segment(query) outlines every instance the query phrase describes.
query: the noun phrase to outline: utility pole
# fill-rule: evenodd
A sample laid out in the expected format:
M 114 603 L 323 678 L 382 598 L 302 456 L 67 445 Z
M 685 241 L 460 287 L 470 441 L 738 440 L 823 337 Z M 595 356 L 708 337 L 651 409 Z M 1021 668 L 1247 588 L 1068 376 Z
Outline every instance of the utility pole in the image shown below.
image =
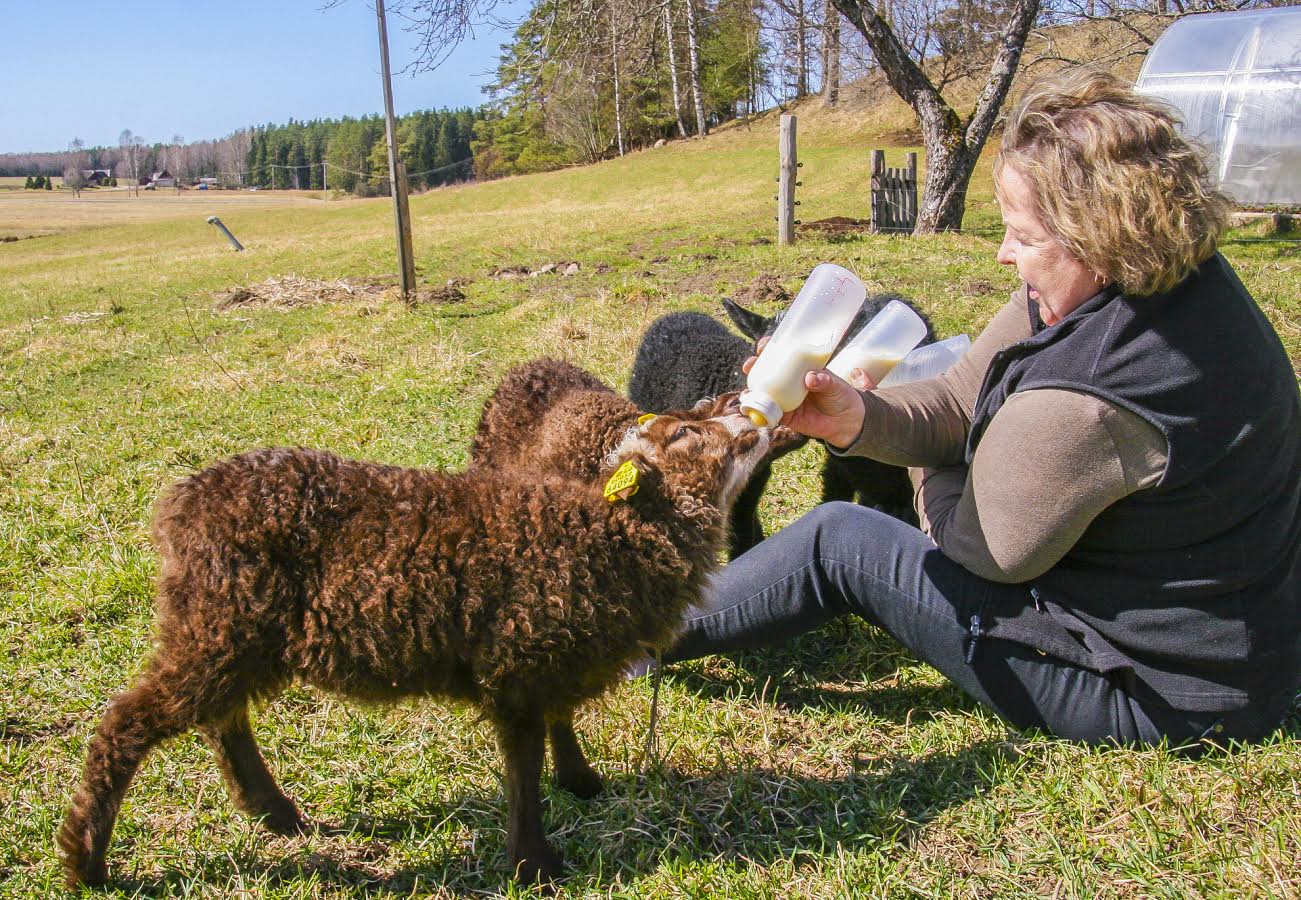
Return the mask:
M 376 0 L 376 10 L 378 23 L 384 93 L 389 176 L 393 196 L 400 279 L 400 289 L 404 301 L 409 302 L 415 297 L 415 275 L 405 171 L 399 159 L 394 115 L 385 13 L 383 0 Z

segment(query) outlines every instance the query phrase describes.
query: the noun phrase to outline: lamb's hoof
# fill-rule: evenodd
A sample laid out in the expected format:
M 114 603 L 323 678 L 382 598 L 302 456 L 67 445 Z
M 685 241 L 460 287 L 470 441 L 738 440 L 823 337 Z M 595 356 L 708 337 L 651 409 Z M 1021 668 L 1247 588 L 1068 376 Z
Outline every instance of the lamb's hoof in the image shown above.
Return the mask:
M 548 847 L 544 846 L 516 860 L 514 869 L 516 881 L 526 884 L 550 884 L 562 878 L 565 873 L 565 866 L 562 858 Z
M 287 808 L 280 808 L 268 811 L 261 816 L 259 820 L 266 829 L 277 835 L 290 836 L 306 833 L 310 827 L 309 823 L 291 803 Z
M 590 799 L 600 794 L 604 789 L 603 779 L 592 769 L 588 768 L 580 771 L 556 775 L 555 782 L 558 787 L 582 799 Z

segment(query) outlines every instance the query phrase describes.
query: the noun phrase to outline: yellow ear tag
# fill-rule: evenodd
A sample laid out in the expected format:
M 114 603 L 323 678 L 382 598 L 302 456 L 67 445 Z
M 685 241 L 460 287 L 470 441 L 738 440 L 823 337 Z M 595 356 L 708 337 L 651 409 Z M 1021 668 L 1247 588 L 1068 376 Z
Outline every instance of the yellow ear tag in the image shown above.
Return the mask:
M 611 503 L 627 499 L 638 491 L 639 469 L 628 459 L 618 467 L 604 487 L 604 496 Z
M 637 425 L 640 426 L 645 424 L 657 417 L 657 414 L 651 413 L 647 413 L 640 416 L 637 420 Z

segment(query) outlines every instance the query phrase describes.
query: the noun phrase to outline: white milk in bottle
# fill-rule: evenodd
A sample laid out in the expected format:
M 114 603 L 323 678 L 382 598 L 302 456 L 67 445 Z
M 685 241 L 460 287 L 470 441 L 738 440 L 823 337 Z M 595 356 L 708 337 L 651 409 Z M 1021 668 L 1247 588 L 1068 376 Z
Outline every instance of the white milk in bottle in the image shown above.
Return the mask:
M 850 375 L 854 369 L 861 369 L 878 387 L 886 377 L 926 335 L 926 323 L 907 305 L 893 299 L 874 317 L 841 349 L 827 366 L 829 371 L 856 387 L 862 387 L 851 380 Z
M 866 288 L 853 273 L 837 265 L 823 263 L 814 269 L 748 376 L 747 389 L 740 397 L 740 407 L 758 427 L 777 426 L 784 414 L 796 409 L 808 394 L 803 382 L 806 374 L 825 365 L 862 304 L 866 294 Z

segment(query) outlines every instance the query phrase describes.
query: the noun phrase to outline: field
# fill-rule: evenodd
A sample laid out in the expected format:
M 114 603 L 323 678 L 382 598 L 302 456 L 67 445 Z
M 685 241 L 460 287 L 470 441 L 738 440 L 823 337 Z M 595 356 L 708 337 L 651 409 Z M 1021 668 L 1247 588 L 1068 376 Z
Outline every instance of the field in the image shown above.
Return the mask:
M 624 388 L 639 334 L 655 317 L 679 308 L 722 312 L 717 300 L 769 273 L 791 289 L 822 260 L 850 265 L 873 286 L 914 296 L 944 334 L 977 333 L 1004 300 L 1014 278 L 994 262 L 998 220 L 986 164 L 973 184 L 966 233 L 923 239 L 805 234 L 792 249 L 772 245 L 776 127 L 765 121 L 703 143 L 677 144 L 592 167 L 432 192 L 413 200 L 415 247 L 423 286 L 466 277 L 463 302 L 403 306 L 390 294 L 360 290 L 308 305 L 218 305 L 225 292 L 277 277 L 380 279 L 394 271 L 391 211 L 386 201 L 329 201 L 251 194 L 140 198 L 0 195 L 0 235 L 45 235 L 0 245 L 0 793 L 0 895 L 57 896 L 59 872 L 50 846 L 104 702 L 124 687 L 148 648 L 155 556 L 146 537 L 151 503 L 165 485 L 220 457 L 262 445 L 309 445 L 392 464 L 461 467 L 483 401 L 507 367 L 543 354 L 564 357 Z M 781 648 L 678 665 L 664 681 L 659 757 L 640 772 L 651 687 L 630 683 L 584 712 L 578 728 L 609 791 L 592 802 L 549 791 L 548 828 L 574 868 L 561 897 L 1298 896 L 1301 881 L 1301 709 L 1265 744 L 1190 762 L 1165 751 L 1096 750 L 1010 729 L 867 626 L 841 622 Z M 232 809 L 206 746 L 188 735 L 149 757 L 128 797 L 111 847 L 112 896 L 368 897 L 526 895 L 506 882 L 501 774 L 490 732 L 471 710 L 430 702 L 369 709 L 299 688 L 256 712 L 256 731 L 283 786 L 324 829 L 301 839 L 271 837 Z M 812 123 L 801 139 L 801 219 L 866 215 L 867 145 L 850 130 Z M 1301 256 L 1295 243 L 1238 231 L 1224 249 L 1283 337 L 1294 364 L 1301 361 Z M 817 457 L 810 449 L 782 462 L 764 512 L 770 530 L 791 522 L 817 502 Z M 579 260 L 579 275 L 497 280 L 493 267 Z M 217 212 L 249 249 L 235 254 L 204 218 Z
M 132 224 L 150 224 L 172 219 L 192 218 L 204 223 L 209 215 L 227 216 L 232 213 L 317 205 L 325 202 L 323 192 L 301 191 L 278 191 L 274 192 L 173 190 L 143 191 L 137 196 L 120 187 L 115 189 L 86 189 L 77 198 L 69 191 L 0 191 L 0 241 L 7 237 L 24 238 L 49 235 L 73 229 L 89 229 Z

